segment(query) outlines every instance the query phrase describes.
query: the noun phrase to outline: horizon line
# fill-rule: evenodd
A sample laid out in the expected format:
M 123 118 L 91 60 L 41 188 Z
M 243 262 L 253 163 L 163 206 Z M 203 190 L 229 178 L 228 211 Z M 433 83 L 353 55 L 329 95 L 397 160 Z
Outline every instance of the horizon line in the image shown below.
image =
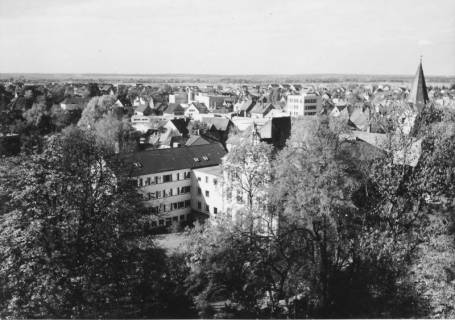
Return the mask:
M 292 77 L 301 76 L 382 76 L 405 77 L 411 77 L 415 75 L 414 73 L 410 74 L 379 73 L 288 73 L 253 73 L 235 74 L 213 73 L 121 73 L 113 72 L 115 73 L 95 72 L 0 72 L 0 75 L 92 75 L 115 76 L 213 76 L 233 77 L 256 76 L 278 76 L 283 77 L 288 76 Z M 455 78 L 455 74 L 449 75 L 431 74 L 427 74 L 426 77 L 434 77 Z

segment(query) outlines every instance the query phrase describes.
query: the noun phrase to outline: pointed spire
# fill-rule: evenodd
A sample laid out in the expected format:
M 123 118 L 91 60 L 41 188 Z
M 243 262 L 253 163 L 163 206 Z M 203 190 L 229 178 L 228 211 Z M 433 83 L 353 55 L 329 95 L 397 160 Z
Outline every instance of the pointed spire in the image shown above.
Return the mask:
M 408 102 L 412 104 L 420 113 L 424 107 L 429 100 L 427 90 L 425 79 L 422 66 L 422 57 L 421 55 L 419 65 L 415 76 L 412 85 L 410 93 L 408 97 Z

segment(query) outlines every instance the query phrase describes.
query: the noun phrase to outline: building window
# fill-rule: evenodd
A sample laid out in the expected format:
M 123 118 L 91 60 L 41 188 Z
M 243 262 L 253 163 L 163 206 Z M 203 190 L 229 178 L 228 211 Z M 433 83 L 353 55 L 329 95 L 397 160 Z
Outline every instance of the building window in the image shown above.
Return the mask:
M 205 208 L 206 211 L 209 212 L 209 205 L 206 205 Z
M 180 221 L 186 220 L 185 219 L 185 215 L 180 215 Z
M 198 187 L 198 195 L 201 195 L 201 189 L 202 188 Z
M 162 179 L 161 180 L 161 176 L 156 176 L 155 179 L 155 184 L 157 184 L 161 183 Z
M 170 226 L 171 224 L 171 218 L 166 218 L 166 226 Z
M 172 180 L 172 175 L 170 174 L 168 175 L 164 175 L 163 177 L 163 181 L 164 183 L 169 182 L 173 181 Z
M 162 219 L 160 220 L 159 221 L 159 225 L 162 226 L 164 225 L 164 220 Z
M 217 214 L 217 209 L 215 206 L 213 209 L 214 214 Z
M 150 185 L 151 183 L 151 178 L 149 177 L 147 177 L 146 181 L 146 185 Z
M 201 203 L 202 202 L 198 201 L 198 209 L 201 209 L 202 208 Z
M 178 220 L 178 216 L 176 216 L 171 219 L 175 222 L 179 221 Z
M 198 177 L 198 181 L 201 181 L 201 177 Z
M 156 227 L 157 226 L 157 222 L 156 221 L 152 221 L 151 224 L 152 227 Z
M 185 208 L 187 208 L 191 206 L 191 200 L 185 200 L 184 204 Z
M 138 181 L 138 186 L 141 187 L 143 186 L 143 180 L 141 177 Z
M 209 179 L 207 175 L 205 178 L 205 182 L 208 183 Z
M 186 172 L 185 175 L 185 179 L 190 179 L 191 177 L 191 172 Z
M 216 186 L 218 182 L 217 179 L 213 179 L 213 184 Z
M 178 172 L 176 175 L 177 181 L 180 180 L 180 175 Z
M 157 199 L 162 197 L 161 191 L 156 191 L 156 197 Z
M 209 192 L 207 189 L 205 192 L 205 196 L 208 197 L 209 197 Z

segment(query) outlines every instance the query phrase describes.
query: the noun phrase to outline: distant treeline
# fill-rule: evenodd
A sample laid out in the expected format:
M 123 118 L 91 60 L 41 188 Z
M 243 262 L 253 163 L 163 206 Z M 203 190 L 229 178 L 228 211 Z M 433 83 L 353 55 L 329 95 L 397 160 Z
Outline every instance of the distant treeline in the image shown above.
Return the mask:
M 62 81 L 81 82 L 94 81 L 99 83 L 108 82 L 138 83 L 136 82 L 148 83 L 242 83 L 246 84 L 267 83 L 291 83 L 314 82 L 318 83 L 349 82 L 408 82 L 412 80 L 412 75 L 361 75 L 339 74 L 284 75 L 215 75 L 181 74 L 130 75 L 124 74 L 24 74 L 0 73 L 0 80 L 9 80 L 26 79 L 34 81 Z M 427 82 L 432 83 L 455 83 L 455 76 L 427 76 Z

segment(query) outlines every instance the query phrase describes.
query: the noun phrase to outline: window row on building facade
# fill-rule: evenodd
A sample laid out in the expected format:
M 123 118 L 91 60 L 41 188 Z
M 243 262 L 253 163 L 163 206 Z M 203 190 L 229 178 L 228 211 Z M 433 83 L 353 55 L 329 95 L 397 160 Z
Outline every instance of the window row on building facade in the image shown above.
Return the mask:
M 215 178 L 213 178 L 213 185 L 217 186 L 216 185 L 218 184 L 218 180 Z M 205 176 L 205 182 L 208 183 L 209 183 L 209 177 L 207 176 Z M 201 182 L 202 181 L 202 177 L 200 176 L 196 179 Z
M 183 221 L 186 219 L 186 215 L 179 215 L 181 216 L 176 216 L 163 219 L 160 219 L 157 221 L 154 220 L 150 222 L 152 227 L 163 226 L 169 226 L 174 222 Z
M 150 200 L 163 198 L 175 196 L 185 194 L 187 194 L 191 192 L 191 187 L 189 186 L 185 186 L 183 187 L 173 188 L 165 190 L 161 190 L 153 192 L 149 192 L 145 194 L 145 200 Z
M 165 204 L 161 204 L 157 206 L 149 207 L 148 210 L 153 214 L 168 212 L 172 212 L 173 211 L 191 207 L 191 200 L 187 200 L 183 201 Z
M 143 176 L 137 179 L 137 184 L 139 187 L 157 184 L 172 182 L 174 181 L 187 180 L 191 178 L 191 173 L 189 170 L 188 172 L 172 174 L 168 174 L 159 176 L 149 177 L 143 177 Z

